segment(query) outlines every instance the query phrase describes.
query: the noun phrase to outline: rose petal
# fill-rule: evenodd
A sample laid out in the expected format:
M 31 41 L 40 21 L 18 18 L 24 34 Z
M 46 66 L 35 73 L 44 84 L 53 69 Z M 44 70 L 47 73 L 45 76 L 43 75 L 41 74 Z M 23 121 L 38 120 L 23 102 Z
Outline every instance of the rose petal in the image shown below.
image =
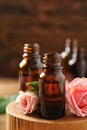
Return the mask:
M 65 95 L 66 99 L 66 103 L 70 111 L 78 116 L 85 117 L 83 116 L 87 116 L 87 78 L 75 78 L 75 79 L 68 83 L 68 81 L 65 85 L 65 90 L 66 94 Z
M 25 114 L 30 113 L 36 110 L 38 102 L 39 102 L 39 99 L 37 95 L 32 92 L 21 92 L 23 91 L 19 92 L 19 95 L 16 99 L 16 101 L 18 105 L 21 112 Z

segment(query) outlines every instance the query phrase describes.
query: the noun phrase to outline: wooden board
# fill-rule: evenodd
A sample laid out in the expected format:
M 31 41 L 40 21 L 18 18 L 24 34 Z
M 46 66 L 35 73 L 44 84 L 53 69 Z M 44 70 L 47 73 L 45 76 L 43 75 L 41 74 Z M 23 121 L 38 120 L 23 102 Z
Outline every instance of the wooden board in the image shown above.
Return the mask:
M 47 120 L 42 118 L 38 115 L 25 115 L 19 112 L 15 104 L 15 102 L 13 102 L 9 104 L 8 105 L 6 109 L 6 130 L 87 130 L 87 117 L 81 118 L 82 117 L 78 117 L 74 115 L 67 115 L 64 117 L 60 119 L 54 120 Z

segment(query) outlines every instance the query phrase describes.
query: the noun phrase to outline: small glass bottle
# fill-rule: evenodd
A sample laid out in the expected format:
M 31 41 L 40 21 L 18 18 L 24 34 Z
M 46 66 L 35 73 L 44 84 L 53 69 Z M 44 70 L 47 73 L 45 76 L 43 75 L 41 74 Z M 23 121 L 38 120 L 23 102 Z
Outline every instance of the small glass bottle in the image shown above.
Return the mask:
M 70 75 L 68 62 L 71 56 L 71 39 L 69 38 L 67 39 L 66 40 L 65 45 L 65 49 L 61 54 L 62 62 L 63 70 L 62 70 L 64 74 L 65 75 L 67 80 L 70 80 Z
M 87 75 L 86 76 L 87 72 L 87 65 L 86 56 L 85 49 L 81 47 L 75 46 L 74 45 L 72 56 L 71 60 L 70 58 L 68 65 L 69 63 L 69 71 L 70 69 L 72 79 L 71 80 L 77 77 L 86 77 Z
M 66 39 L 65 43 L 65 47 L 63 52 L 61 54 L 62 59 L 64 59 L 68 56 L 69 56 L 71 50 L 70 46 L 71 40 L 69 37 L 68 39 Z
M 31 60 L 30 58 L 29 67 L 29 72 L 30 82 L 39 81 L 39 76 L 42 71 L 42 65 L 40 51 L 40 47 L 38 43 L 34 43 L 32 47 Z
M 78 55 L 77 66 L 76 64 L 78 76 L 81 77 L 87 77 L 87 66 L 86 55 L 85 48 L 81 47 L 80 47 Z
M 49 119 L 55 119 L 63 117 L 65 114 L 65 88 L 64 90 L 65 82 L 65 77 L 62 72 L 61 59 L 61 57 L 59 53 L 55 52 L 53 53 L 48 53 L 44 54 L 43 61 L 43 70 L 41 74 L 40 75 L 40 81 L 39 79 L 40 83 L 39 88 L 40 104 L 40 113 L 42 117 Z
M 26 85 L 26 82 L 29 82 L 29 71 L 28 67 L 29 69 L 29 64 L 31 56 L 30 57 L 32 49 L 30 44 L 24 44 L 23 51 L 23 58 L 19 65 L 19 78 L 20 90 L 24 91 L 28 89 Z
M 71 57 L 68 62 L 69 68 L 69 69 L 71 76 L 70 75 L 71 79 L 69 80 L 73 80 L 75 78 L 80 76 L 77 74 L 77 69 L 76 65 L 77 67 L 78 56 L 79 48 L 77 39 L 73 39 L 72 49 L 72 53 Z

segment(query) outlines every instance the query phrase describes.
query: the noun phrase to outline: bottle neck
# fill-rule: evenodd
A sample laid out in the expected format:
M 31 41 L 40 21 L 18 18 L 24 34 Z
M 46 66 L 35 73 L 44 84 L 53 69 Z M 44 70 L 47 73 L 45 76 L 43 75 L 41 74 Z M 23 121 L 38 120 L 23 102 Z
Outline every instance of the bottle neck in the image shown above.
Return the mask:
M 40 52 L 40 48 L 38 43 L 34 43 L 32 47 L 32 55 L 33 57 L 36 56 L 34 57 L 39 56 Z
M 30 57 L 32 49 L 30 44 L 24 44 L 23 53 L 23 58 L 25 58 Z
M 40 62 L 41 62 L 41 56 L 39 55 L 35 56 L 31 56 L 31 61 Z
M 30 56 L 30 54 L 28 53 L 24 53 L 23 56 L 23 58 L 26 58 Z
M 71 40 L 72 39 L 66 39 L 65 48 L 65 49 L 61 54 L 62 59 L 64 59 L 70 54 L 71 50 L 70 46 Z
M 48 53 L 44 54 L 42 67 L 45 72 L 51 72 L 49 73 L 54 72 L 62 71 L 61 58 L 60 54 L 56 52 L 54 53 Z
M 40 50 L 39 45 L 38 43 L 34 43 L 32 47 L 31 59 L 34 61 L 39 62 L 41 62 L 41 57 L 40 52 L 39 48 Z
M 62 66 L 52 66 L 54 65 L 50 66 L 48 64 L 48 66 L 45 64 L 43 64 L 42 69 L 45 73 L 49 73 L 58 72 L 62 72 Z

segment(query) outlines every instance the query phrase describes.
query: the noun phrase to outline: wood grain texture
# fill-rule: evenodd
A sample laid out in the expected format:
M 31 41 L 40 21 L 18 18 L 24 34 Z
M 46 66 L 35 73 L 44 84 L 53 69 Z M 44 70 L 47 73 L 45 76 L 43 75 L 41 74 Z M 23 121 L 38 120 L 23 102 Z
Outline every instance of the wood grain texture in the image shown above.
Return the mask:
M 80 118 L 76 116 L 72 115 L 67 115 L 64 117 L 60 119 L 54 120 L 47 120 L 42 118 L 38 115 L 24 115 L 18 111 L 17 106 L 16 108 L 15 102 L 13 102 L 9 104 L 8 105 L 6 109 L 6 130 L 87 130 L 87 117 L 83 118 Z

